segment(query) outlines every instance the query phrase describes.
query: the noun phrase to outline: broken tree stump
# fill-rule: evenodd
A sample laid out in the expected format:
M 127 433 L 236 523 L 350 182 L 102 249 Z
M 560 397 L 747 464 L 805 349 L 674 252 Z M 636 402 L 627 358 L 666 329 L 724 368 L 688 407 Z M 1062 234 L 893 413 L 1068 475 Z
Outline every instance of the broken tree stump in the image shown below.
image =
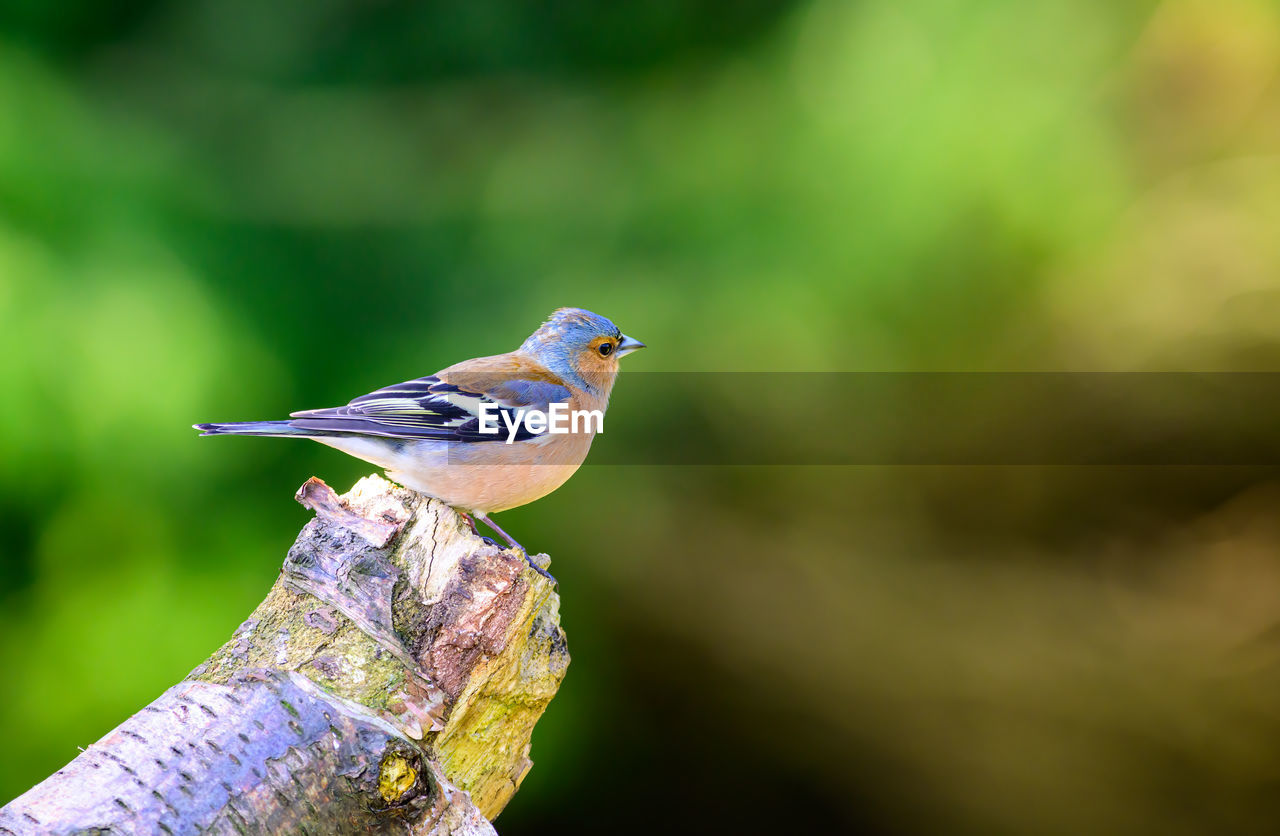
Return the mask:
M 316 512 L 289 552 L 280 576 L 263 602 L 220 649 L 177 684 L 54 774 L 0 810 L 0 834 L 139 833 L 332 833 L 493 834 L 490 822 L 510 800 L 532 764 L 528 756 L 532 729 L 564 676 L 569 659 L 553 584 L 527 566 L 520 552 L 499 549 L 473 534 L 452 508 L 371 475 L 341 498 L 317 478 L 304 483 L 296 499 Z

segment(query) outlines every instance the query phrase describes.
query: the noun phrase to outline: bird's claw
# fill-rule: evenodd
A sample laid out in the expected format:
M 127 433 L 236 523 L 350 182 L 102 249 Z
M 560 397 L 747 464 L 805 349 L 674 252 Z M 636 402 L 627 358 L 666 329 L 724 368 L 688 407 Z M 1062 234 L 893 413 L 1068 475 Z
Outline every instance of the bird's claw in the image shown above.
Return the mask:
M 542 576 L 550 581 L 554 585 L 558 585 L 557 579 L 547 571 L 533 561 L 528 553 L 522 549 L 524 553 L 525 560 L 529 567 Z
M 481 538 L 486 544 L 505 549 L 515 549 L 522 553 L 527 564 L 536 572 L 554 584 L 558 585 L 557 579 L 532 560 L 528 550 L 512 538 L 486 515 L 478 517 L 489 527 L 505 539 L 507 543 L 503 546 L 487 536 L 480 535 L 475 524 L 475 520 L 469 513 L 458 511 L 470 527 L 473 533 Z

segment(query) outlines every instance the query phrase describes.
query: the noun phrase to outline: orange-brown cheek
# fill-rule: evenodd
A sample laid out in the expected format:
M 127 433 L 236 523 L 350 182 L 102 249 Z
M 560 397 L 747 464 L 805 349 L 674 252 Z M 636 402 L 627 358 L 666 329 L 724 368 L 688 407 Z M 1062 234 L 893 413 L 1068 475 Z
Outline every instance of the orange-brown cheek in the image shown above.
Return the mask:
M 580 370 L 586 373 L 597 373 L 608 369 L 609 362 L 609 358 L 600 356 L 599 351 L 584 351 L 577 364 Z
M 596 338 L 590 342 L 587 348 L 580 354 L 578 365 L 580 371 L 591 373 L 607 373 L 610 369 L 615 367 L 616 357 L 611 353 L 607 358 L 599 353 L 599 348 L 607 342 L 612 345 L 612 341 L 605 338 Z
M 610 376 L 615 373 L 618 367 L 615 356 L 601 357 L 596 350 L 590 350 L 579 357 L 578 366 L 578 371 L 584 378 L 596 383 L 602 378 Z

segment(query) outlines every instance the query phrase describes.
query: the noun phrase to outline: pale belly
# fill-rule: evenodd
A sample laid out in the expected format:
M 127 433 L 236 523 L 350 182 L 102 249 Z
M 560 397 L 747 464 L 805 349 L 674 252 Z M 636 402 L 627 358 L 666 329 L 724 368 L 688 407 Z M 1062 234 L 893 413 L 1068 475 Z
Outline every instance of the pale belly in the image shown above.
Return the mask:
M 509 445 L 499 441 L 458 445 L 426 441 L 409 441 L 396 450 L 383 440 L 364 437 L 321 437 L 314 440 L 385 468 L 390 478 L 409 488 L 437 498 L 450 505 L 463 510 L 493 513 L 527 504 L 556 490 L 574 474 L 587 455 L 593 436 L 586 434 L 542 436 L 536 441 L 519 442 Z

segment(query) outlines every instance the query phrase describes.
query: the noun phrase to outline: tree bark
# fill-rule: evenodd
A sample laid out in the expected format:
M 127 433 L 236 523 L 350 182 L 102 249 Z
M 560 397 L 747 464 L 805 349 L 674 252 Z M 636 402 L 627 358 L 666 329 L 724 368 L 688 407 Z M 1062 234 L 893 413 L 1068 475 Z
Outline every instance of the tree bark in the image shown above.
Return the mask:
M 317 512 L 295 542 L 270 593 L 227 643 L 183 680 L 44 781 L 0 810 L 0 834 L 127 833 L 330 833 L 493 834 L 490 822 L 511 799 L 532 764 L 528 757 L 531 731 L 564 676 L 569 659 L 553 584 L 527 566 L 521 553 L 501 550 L 473 534 L 452 508 L 371 475 L 340 499 L 325 483 L 312 478 L 298 491 L 297 500 Z

